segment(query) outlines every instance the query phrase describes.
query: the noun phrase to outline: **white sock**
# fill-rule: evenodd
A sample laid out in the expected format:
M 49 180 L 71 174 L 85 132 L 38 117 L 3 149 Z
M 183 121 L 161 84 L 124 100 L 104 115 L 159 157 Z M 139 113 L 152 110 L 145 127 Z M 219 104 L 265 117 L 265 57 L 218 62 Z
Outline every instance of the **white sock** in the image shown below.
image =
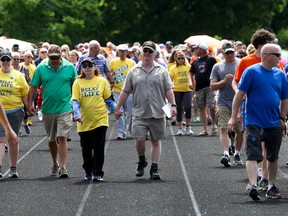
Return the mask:
M 238 154 L 240 157 L 240 151 L 235 150 L 234 156 Z
M 229 156 L 229 152 L 228 151 L 224 151 L 223 154 Z

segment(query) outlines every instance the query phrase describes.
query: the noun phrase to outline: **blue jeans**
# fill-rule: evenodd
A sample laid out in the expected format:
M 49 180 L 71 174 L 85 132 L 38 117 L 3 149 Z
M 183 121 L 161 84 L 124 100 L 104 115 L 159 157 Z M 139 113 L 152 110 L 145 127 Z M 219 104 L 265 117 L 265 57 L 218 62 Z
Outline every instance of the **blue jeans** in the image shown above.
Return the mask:
M 124 104 L 122 108 L 121 106 L 121 112 L 122 110 L 123 114 L 117 121 L 118 134 L 126 135 L 126 124 L 128 129 L 128 130 L 131 134 L 132 118 L 132 97 L 131 93 L 128 97 L 127 101 Z M 120 95 L 120 92 L 113 92 L 113 96 L 116 103 L 118 102 L 118 99 Z M 125 120 L 125 115 L 126 117 L 126 123 Z

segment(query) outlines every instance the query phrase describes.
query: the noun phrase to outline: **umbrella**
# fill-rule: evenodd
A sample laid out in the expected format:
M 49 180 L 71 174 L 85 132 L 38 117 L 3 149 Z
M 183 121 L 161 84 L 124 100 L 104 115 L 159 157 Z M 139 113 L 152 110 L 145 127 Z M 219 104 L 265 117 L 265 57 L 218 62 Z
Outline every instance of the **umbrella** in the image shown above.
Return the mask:
M 194 35 L 189 37 L 183 42 L 188 43 L 191 45 L 197 45 L 201 43 L 204 43 L 209 47 L 221 48 L 222 46 L 222 42 L 219 40 L 207 35 Z

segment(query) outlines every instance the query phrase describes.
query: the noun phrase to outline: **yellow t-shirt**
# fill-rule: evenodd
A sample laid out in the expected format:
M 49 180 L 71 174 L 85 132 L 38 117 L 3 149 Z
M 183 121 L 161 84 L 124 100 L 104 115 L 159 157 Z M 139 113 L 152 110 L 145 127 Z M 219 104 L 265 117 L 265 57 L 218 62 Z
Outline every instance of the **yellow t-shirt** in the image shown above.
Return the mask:
M 125 60 L 121 60 L 118 56 L 117 58 L 111 60 L 109 65 L 110 71 L 111 72 L 113 77 L 114 77 L 114 82 L 113 91 L 116 92 L 121 92 L 122 88 L 128 72 L 136 63 L 132 60 L 127 58 Z
M 167 68 L 169 72 L 171 68 L 171 67 L 175 65 L 176 63 L 174 62 L 176 61 L 167 63 Z
M 108 81 L 104 78 L 100 76 L 95 76 L 90 80 L 83 78 L 79 78 L 74 81 L 72 89 L 72 96 L 71 100 L 77 100 L 80 104 L 80 111 L 83 123 L 81 124 L 77 121 L 77 132 L 89 131 L 101 126 L 109 126 L 108 119 L 108 115 L 105 100 L 111 96 L 110 87 Z
M 29 76 L 31 80 L 36 69 L 36 66 L 33 64 L 31 64 L 27 65 L 29 66 L 25 65 L 24 61 L 23 63 L 20 63 L 20 66 L 22 66 L 28 69 L 29 71 Z
M 189 64 L 187 65 L 183 65 L 176 67 L 176 65 L 172 66 L 169 71 L 169 73 L 173 81 L 174 86 L 173 91 L 176 92 L 188 92 L 193 90 L 189 88 L 189 78 L 190 74 L 189 69 L 190 71 L 190 66 Z
M 21 72 L 12 69 L 10 73 L 3 73 L 0 67 L 0 99 L 2 103 L 5 110 L 12 110 L 14 109 L 23 107 L 22 97 L 28 95 L 28 85 L 24 77 Z

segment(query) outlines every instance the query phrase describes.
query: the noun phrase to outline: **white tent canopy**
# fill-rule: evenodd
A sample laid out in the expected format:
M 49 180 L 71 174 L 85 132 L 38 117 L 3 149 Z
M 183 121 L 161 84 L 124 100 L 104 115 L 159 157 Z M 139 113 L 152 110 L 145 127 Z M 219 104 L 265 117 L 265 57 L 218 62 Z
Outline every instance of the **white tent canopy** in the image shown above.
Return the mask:
M 0 46 L 4 48 L 5 49 L 9 49 L 7 50 L 11 51 L 11 49 L 14 44 L 18 44 L 19 46 L 19 51 L 33 50 L 37 48 L 36 47 L 35 44 L 28 42 L 12 38 L 4 37 L 6 36 L 1 36 L 0 39 Z

